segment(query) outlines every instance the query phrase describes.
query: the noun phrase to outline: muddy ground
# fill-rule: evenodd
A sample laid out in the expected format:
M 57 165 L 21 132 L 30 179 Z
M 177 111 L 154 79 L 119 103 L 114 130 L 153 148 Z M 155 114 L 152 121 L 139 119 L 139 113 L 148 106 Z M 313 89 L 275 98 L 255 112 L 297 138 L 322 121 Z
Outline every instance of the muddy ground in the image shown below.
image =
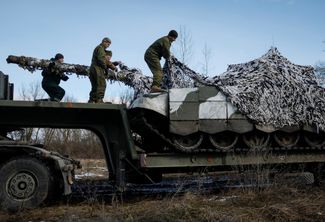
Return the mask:
M 154 221 L 158 222 L 173 221 L 207 221 L 223 221 L 227 222 L 238 221 L 325 221 L 325 185 L 317 186 L 298 186 L 295 184 L 285 184 L 275 184 L 262 189 L 255 187 L 229 189 L 213 193 L 205 194 L 200 194 L 186 193 L 181 195 L 178 193 L 172 193 L 165 195 L 147 196 L 142 196 L 132 200 L 120 199 L 106 199 L 89 197 L 79 202 L 72 202 L 68 199 L 32 210 L 24 210 L 14 213 L 0 212 L 0 221 L 57 221 L 70 222 L 74 221 L 78 222 L 89 221 L 142 221 Z M 103 161 L 93 161 L 88 160 L 83 161 L 84 169 L 76 173 L 82 178 L 94 176 L 95 179 L 106 177 L 108 174 Z

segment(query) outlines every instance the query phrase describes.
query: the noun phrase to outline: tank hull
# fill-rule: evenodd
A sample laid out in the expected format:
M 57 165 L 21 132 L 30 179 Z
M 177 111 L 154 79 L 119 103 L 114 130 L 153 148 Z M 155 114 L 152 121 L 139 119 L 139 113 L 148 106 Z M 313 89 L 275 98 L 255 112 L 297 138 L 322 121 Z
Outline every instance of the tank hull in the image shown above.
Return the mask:
M 244 150 L 251 149 L 257 149 L 261 150 L 267 147 L 273 147 L 289 149 L 303 149 L 300 147 L 315 147 L 322 150 L 325 145 L 324 133 L 318 131 L 314 128 L 310 126 L 286 126 L 281 128 L 277 128 L 273 126 L 255 124 L 237 109 L 231 102 L 227 96 L 215 86 L 204 86 L 193 88 L 174 88 L 165 93 L 155 93 L 142 96 L 135 100 L 129 108 L 130 113 L 135 114 L 141 113 L 141 117 L 144 121 L 138 121 L 132 128 L 148 141 L 152 141 L 149 146 L 164 143 L 165 147 L 172 147 L 184 152 L 217 151 L 230 151 L 239 147 Z

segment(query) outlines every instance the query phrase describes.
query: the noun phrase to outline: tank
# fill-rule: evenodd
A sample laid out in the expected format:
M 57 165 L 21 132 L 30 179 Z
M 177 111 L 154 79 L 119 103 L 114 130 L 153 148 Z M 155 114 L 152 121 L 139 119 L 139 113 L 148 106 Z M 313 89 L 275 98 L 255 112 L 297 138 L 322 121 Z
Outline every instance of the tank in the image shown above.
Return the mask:
M 240 150 L 245 151 L 253 149 L 258 150 L 269 148 L 279 150 L 323 149 L 325 142 L 324 132 L 317 132 L 315 128 L 307 125 L 300 127 L 296 126 L 284 127 L 279 129 L 272 126 L 255 124 L 238 110 L 229 100 L 220 89 L 214 86 L 202 86 L 204 87 L 170 89 L 168 93 L 153 93 L 142 96 L 136 99 L 130 106 L 128 110 L 131 122 L 131 129 L 142 137 L 141 146 L 150 151 L 167 150 L 165 151 L 175 150 L 183 152 L 224 152 Z
M 273 149 L 271 150 L 288 150 L 323 149 L 325 145 L 324 122 L 325 124 L 325 90 L 316 81 L 313 68 L 309 66 L 295 65 L 280 54 L 276 48 L 271 48 L 266 54 L 259 58 L 246 63 L 230 65 L 227 71 L 219 77 L 207 78 L 201 78 L 201 87 L 175 88 L 169 89 L 167 93 L 149 94 L 138 97 L 129 108 L 129 114 L 133 131 L 140 135 L 142 146 L 149 150 L 159 149 L 168 151 L 172 149 L 184 152 L 222 152 Z M 181 71 L 177 70 L 177 75 L 181 75 Z

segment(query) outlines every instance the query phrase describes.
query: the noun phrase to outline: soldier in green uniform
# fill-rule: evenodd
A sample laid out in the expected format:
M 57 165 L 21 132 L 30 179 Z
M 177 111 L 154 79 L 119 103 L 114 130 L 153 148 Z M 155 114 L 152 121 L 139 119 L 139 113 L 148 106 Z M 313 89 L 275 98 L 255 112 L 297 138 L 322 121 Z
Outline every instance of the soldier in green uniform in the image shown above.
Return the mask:
M 144 58 L 153 75 L 153 81 L 150 92 L 162 92 L 161 86 L 163 74 L 162 68 L 160 63 L 161 57 L 163 57 L 167 60 L 170 56 L 170 51 L 171 43 L 176 40 L 178 34 L 175 30 L 171 30 L 168 34 L 168 35 L 161 38 L 157 40 L 147 49 L 145 53 Z
M 50 63 L 48 67 L 42 71 L 43 80 L 42 81 L 42 87 L 47 93 L 50 97 L 50 101 L 55 101 L 60 102 L 64 96 L 65 94 L 65 90 L 59 86 L 61 80 L 66 81 L 69 79 L 64 73 L 59 71 L 55 69 L 55 65 L 58 63 L 63 63 L 65 57 L 61 54 L 59 53 L 55 55 L 55 58 L 52 58 Z
M 105 51 L 106 56 L 105 57 L 106 60 L 105 61 L 107 69 L 105 70 L 109 69 L 110 70 L 117 71 L 117 66 L 122 62 L 118 61 L 111 62 L 112 55 L 112 51 L 108 50 L 109 51 Z
M 91 87 L 90 97 L 88 102 L 91 103 L 103 103 L 103 100 L 106 88 L 105 73 L 106 68 L 107 68 L 105 56 L 106 56 L 105 49 L 109 47 L 111 43 L 111 41 L 109 38 L 105 37 L 99 45 L 94 49 L 90 69 L 90 76 L 89 76 L 91 84 L 92 89 Z

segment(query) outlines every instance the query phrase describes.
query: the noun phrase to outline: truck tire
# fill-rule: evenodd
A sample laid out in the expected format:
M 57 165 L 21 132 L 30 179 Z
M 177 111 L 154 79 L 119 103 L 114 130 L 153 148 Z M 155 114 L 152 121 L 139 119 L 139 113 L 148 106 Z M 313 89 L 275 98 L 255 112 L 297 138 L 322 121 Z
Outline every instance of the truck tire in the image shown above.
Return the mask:
M 38 160 L 34 158 L 27 156 L 18 157 L 7 162 L 1 166 L 0 171 L 0 208 L 11 211 L 16 211 L 20 209 L 26 209 L 34 208 L 38 206 L 47 198 L 49 190 L 51 184 L 50 179 L 50 174 L 48 168 L 42 163 Z

